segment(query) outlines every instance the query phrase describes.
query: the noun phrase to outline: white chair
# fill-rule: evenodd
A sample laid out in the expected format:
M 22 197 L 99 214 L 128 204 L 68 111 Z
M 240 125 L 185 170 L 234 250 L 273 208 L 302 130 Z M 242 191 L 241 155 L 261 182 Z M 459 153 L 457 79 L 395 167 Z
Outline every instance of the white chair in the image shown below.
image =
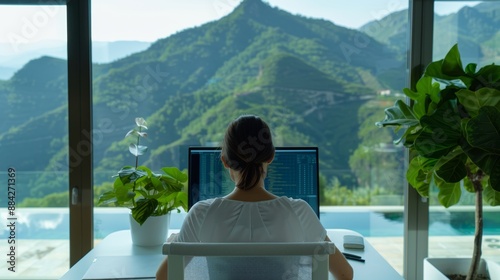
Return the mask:
M 335 253 L 335 247 L 332 242 L 325 242 L 277 243 L 272 242 L 260 243 L 200 243 L 168 242 L 163 245 L 163 254 L 168 256 L 168 280 L 193 279 L 213 279 L 217 280 L 232 279 L 257 279 L 261 280 L 270 279 L 276 280 L 285 279 L 304 279 L 323 280 L 328 279 L 329 271 L 329 255 Z

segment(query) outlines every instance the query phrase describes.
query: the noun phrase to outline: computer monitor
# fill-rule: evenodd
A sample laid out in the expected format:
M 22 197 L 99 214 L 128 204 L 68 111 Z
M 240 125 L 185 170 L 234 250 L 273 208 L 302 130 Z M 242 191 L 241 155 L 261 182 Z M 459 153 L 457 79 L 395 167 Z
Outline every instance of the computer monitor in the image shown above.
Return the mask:
M 275 156 L 273 162 L 269 165 L 266 178 L 264 183 L 267 190 L 278 196 L 284 196 L 303 199 L 309 204 L 319 217 L 319 174 L 318 151 L 318 147 L 276 147 Z M 188 204 L 189 208 L 198 201 L 228 195 L 234 188 L 234 182 L 229 178 L 229 173 L 223 166 L 220 156 L 220 148 L 214 147 L 188 147 L 188 174 L 189 178 L 188 191 Z

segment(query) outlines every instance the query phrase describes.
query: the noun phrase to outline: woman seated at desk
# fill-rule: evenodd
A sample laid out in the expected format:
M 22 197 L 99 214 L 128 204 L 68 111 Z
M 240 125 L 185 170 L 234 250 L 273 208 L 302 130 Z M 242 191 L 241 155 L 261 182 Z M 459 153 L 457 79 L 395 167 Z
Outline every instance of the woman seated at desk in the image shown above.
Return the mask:
M 235 183 L 235 188 L 231 193 L 224 197 L 201 201 L 197 203 L 190 209 L 176 238 L 175 242 L 307 242 L 330 241 L 325 229 L 312 209 L 305 201 L 286 197 L 279 197 L 267 191 L 264 186 L 267 168 L 274 158 L 274 147 L 269 126 L 259 117 L 251 115 L 243 115 L 231 122 L 226 130 L 221 150 L 221 159 L 225 168 L 229 170 L 230 176 Z M 336 279 L 353 279 L 353 269 L 337 247 L 335 253 L 331 254 L 329 260 L 330 271 Z M 159 267 L 156 278 L 163 280 L 167 278 L 168 262 L 166 258 Z

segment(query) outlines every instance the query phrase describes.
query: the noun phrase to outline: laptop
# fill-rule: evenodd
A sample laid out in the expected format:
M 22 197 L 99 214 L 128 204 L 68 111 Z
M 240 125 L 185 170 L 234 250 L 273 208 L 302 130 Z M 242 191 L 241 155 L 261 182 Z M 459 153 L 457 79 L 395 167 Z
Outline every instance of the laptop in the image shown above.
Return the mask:
M 318 147 L 276 147 L 274 161 L 268 166 L 268 173 L 264 182 L 266 189 L 277 196 L 285 196 L 297 199 L 302 199 L 307 202 L 319 218 L 319 172 Z M 224 167 L 220 158 L 220 148 L 216 147 L 189 147 L 188 150 L 188 206 L 189 208 L 197 202 L 201 200 L 225 196 L 231 192 L 234 188 L 234 182 L 229 178 L 229 173 Z

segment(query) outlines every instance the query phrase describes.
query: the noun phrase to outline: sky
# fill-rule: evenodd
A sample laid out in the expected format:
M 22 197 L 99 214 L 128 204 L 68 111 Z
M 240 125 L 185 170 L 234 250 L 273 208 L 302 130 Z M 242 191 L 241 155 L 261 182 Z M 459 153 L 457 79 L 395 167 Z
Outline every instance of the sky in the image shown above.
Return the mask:
M 130 40 L 153 42 L 159 38 L 164 38 L 180 30 L 218 19 L 227 14 L 239 4 L 242 0 L 185 0 L 181 1 L 167 0 L 101 0 L 92 2 L 92 39 L 96 41 L 107 41 Z M 263 0 L 272 6 L 276 6 L 294 14 L 299 14 L 310 17 L 327 19 L 338 25 L 350 28 L 357 28 L 370 21 L 379 19 L 390 13 L 408 8 L 408 1 L 400 0 L 350 0 L 341 2 L 337 0 Z M 0 6 L 0 42 L 13 42 L 20 46 L 25 43 L 38 41 L 42 39 L 59 40 L 65 38 L 65 8 L 61 6 L 28 7 L 24 6 Z M 455 12 L 465 5 L 473 6 L 479 2 L 464 1 L 454 2 L 437 2 L 435 6 L 436 13 L 443 15 Z

